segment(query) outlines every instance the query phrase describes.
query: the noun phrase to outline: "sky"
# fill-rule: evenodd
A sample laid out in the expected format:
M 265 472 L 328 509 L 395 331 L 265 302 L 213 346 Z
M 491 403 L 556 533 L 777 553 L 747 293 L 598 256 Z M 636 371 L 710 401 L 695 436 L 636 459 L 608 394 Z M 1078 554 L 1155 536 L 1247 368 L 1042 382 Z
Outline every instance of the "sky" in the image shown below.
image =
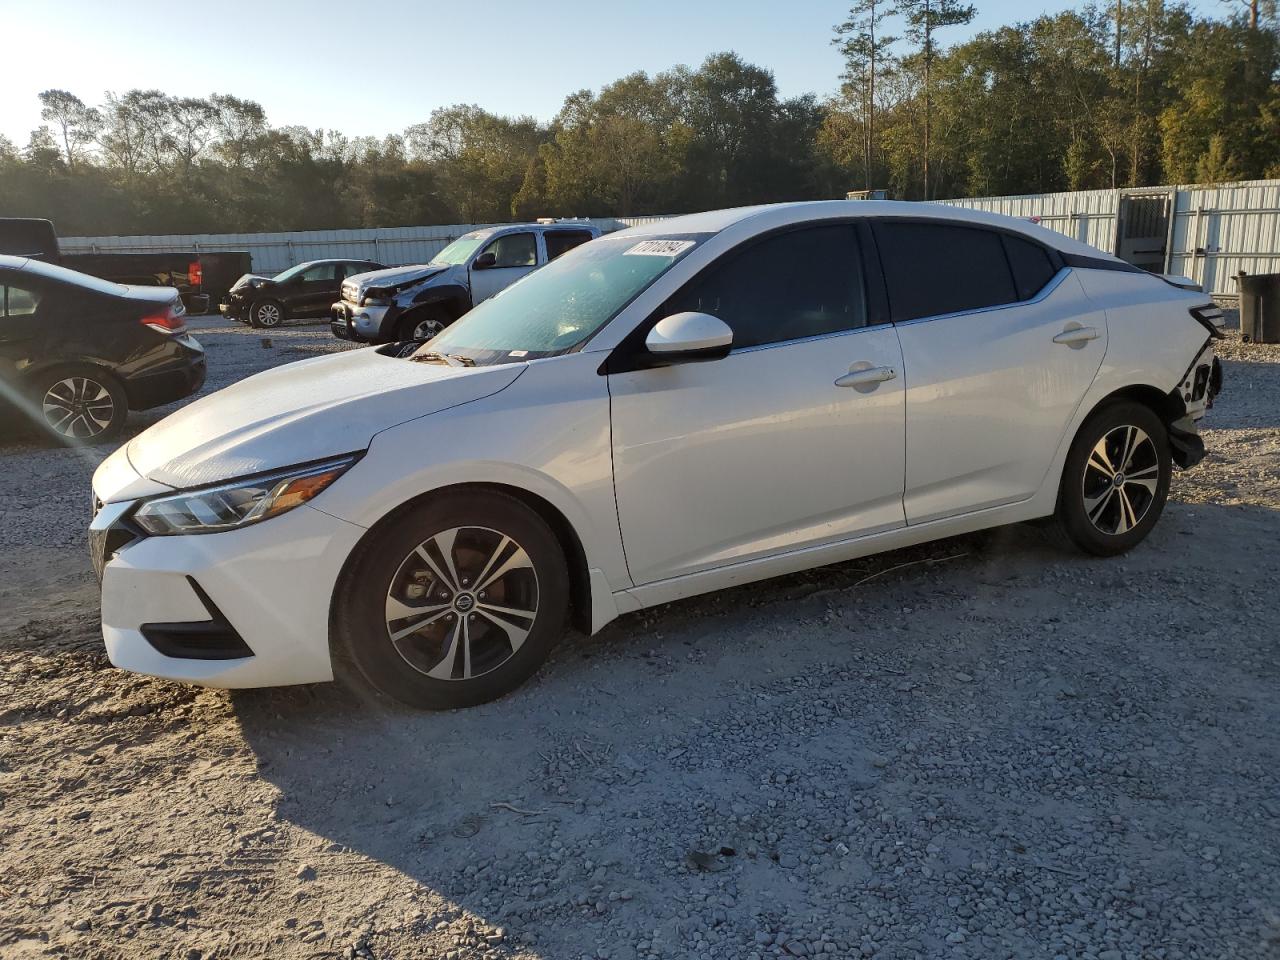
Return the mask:
M 427 119 L 435 107 L 472 102 L 496 113 L 551 119 L 571 91 L 598 88 L 637 69 L 655 73 L 680 63 L 696 66 L 710 53 L 731 49 L 750 62 L 773 70 L 781 96 L 835 91 L 842 61 L 830 42 L 833 25 L 845 19 L 850 0 L 545 0 L 535 3 L 506 0 L 358 0 L 204 0 L 0 0 L 5 42 L 0 45 L 0 133 L 21 147 L 40 120 L 37 93 L 48 88 L 68 89 L 90 104 L 101 104 L 105 91 L 157 88 L 173 95 L 196 96 L 225 92 L 262 103 L 272 124 L 337 129 L 351 136 L 382 136 Z M 947 29 L 940 38 L 949 45 L 982 30 L 1080 5 L 1066 2 L 1037 7 L 1018 0 L 975 0 L 979 14 L 971 26 Z M 1196 0 L 1200 11 L 1222 15 L 1216 0 Z

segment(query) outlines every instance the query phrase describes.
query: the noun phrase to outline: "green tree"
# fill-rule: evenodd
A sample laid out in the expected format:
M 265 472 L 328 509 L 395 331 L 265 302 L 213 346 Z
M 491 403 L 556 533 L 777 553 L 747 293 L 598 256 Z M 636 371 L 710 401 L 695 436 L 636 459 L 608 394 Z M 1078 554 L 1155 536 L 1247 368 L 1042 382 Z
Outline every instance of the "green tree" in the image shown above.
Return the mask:
M 912 60 L 919 65 L 922 76 L 923 116 L 922 166 L 923 198 L 930 199 L 930 144 L 932 103 L 932 68 L 937 55 L 936 32 L 943 28 L 967 24 L 974 18 L 976 11 L 974 6 L 954 0 L 900 0 L 900 8 L 904 16 L 906 37 L 919 48 Z
M 842 97 L 856 106 L 862 150 L 863 181 L 867 190 L 873 187 L 876 141 L 877 84 L 895 69 L 896 61 L 890 51 L 899 38 L 884 33 L 883 24 L 886 19 L 896 15 L 897 11 L 888 0 L 858 0 L 851 9 L 847 20 L 834 28 L 835 36 L 832 42 L 839 47 L 846 63 L 842 76 Z

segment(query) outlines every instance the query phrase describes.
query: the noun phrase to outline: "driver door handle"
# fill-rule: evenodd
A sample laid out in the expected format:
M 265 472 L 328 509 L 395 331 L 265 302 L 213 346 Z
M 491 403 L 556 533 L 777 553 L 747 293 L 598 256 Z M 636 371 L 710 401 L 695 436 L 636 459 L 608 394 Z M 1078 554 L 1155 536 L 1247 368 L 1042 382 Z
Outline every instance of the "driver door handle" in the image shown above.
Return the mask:
M 1080 326 L 1065 330 L 1053 337 L 1053 342 L 1057 344 L 1077 344 L 1097 339 L 1100 335 L 1096 327 Z
M 835 385 L 841 387 L 852 387 L 871 386 L 883 382 L 895 379 L 897 375 L 895 368 L 884 366 L 874 366 L 861 369 L 853 370 L 834 381 Z

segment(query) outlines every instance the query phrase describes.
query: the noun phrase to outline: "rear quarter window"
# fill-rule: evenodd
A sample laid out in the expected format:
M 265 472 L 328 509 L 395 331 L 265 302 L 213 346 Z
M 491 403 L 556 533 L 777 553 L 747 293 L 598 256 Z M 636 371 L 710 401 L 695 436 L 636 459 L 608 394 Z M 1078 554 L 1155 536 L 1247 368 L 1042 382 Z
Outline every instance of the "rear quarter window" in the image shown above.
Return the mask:
M 999 232 L 978 228 L 939 223 L 899 222 L 873 222 L 873 227 L 887 288 L 892 319 L 898 322 L 1007 304 L 1019 299 Z
M 569 250 L 592 239 L 591 233 L 586 231 L 568 231 L 559 230 L 545 232 L 544 236 L 547 252 L 548 261 L 553 260 Z
M 1044 288 L 1057 272 L 1048 252 L 1038 244 L 1028 240 L 1005 234 L 1003 240 L 1013 275 L 1019 301 L 1033 298 Z

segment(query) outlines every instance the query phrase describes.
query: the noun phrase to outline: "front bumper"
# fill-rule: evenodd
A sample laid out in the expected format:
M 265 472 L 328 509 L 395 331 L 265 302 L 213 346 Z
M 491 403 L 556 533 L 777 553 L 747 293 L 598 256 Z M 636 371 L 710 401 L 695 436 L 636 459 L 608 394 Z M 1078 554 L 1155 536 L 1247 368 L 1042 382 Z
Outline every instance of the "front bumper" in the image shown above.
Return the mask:
M 397 317 L 402 312 L 399 307 L 374 305 L 356 306 L 342 299 L 331 306 L 331 330 L 335 336 L 349 341 L 369 343 L 387 342 L 395 338 L 391 334 Z
M 248 301 L 243 298 L 238 297 L 224 299 L 219 305 L 219 313 L 225 317 L 242 321 L 247 321 L 248 317 Z
M 135 501 L 101 505 L 90 528 L 90 546 L 101 574 L 103 636 L 111 664 L 130 671 L 213 687 L 241 688 L 327 681 L 333 679 L 328 636 L 329 605 L 341 568 L 365 530 L 305 505 L 259 524 L 215 534 L 176 536 L 139 536 L 127 520 Z

